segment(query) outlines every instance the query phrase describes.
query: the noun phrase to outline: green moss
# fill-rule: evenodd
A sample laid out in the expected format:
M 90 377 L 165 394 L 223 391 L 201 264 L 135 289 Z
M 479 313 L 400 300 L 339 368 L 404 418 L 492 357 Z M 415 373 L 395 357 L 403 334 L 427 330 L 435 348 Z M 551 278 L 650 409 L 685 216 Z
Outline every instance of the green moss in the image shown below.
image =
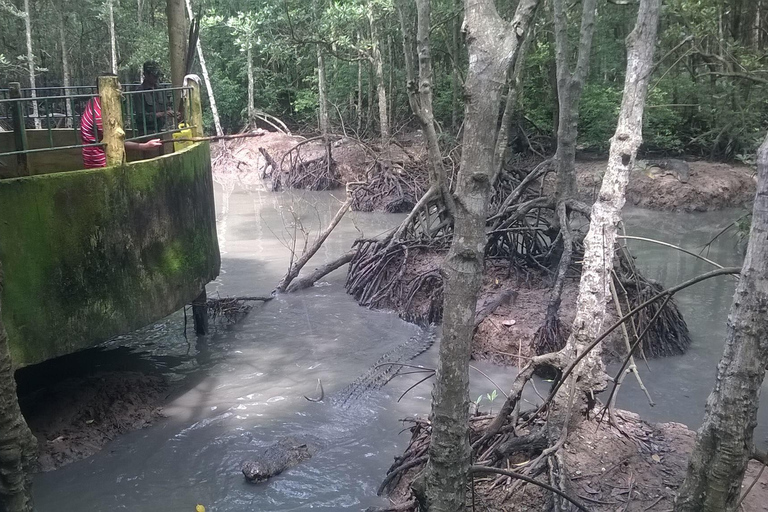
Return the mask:
M 120 333 L 145 325 L 177 309 L 194 298 L 206 283 L 218 274 L 220 264 L 216 234 L 208 144 L 197 144 L 178 153 L 150 160 L 102 169 L 36 176 L 0 181 L 0 203 L 4 206 L 0 223 L 0 256 L 5 268 L 6 284 L 3 294 L 3 318 L 9 333 L 15 365 L 29 364 L 87 347 Z

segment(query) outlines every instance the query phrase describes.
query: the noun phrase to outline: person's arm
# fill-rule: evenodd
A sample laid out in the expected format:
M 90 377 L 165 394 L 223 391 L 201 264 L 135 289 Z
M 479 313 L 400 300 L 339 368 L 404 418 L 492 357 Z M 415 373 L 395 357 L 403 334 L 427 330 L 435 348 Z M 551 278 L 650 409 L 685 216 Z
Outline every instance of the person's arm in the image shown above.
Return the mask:
M 125 141 L 125 149 L 137 150 L 143 152 L 151 151 L 157 148 L 162 147 L 162 142 L 160 138 L 155 138 L 141 143 L 133 141 Z

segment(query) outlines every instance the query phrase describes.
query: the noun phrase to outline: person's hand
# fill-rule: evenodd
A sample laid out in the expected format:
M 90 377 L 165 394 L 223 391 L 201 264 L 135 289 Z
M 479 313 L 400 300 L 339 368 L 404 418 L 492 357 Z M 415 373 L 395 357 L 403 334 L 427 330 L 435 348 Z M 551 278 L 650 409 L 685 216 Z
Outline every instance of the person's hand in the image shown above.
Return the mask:
M 162 147 L 162 142 L 160 138 L 155 138 L 142 143 L 140 143 L 140 150 L 144 151 L 148 151 L 153 150 L 157 148 Z

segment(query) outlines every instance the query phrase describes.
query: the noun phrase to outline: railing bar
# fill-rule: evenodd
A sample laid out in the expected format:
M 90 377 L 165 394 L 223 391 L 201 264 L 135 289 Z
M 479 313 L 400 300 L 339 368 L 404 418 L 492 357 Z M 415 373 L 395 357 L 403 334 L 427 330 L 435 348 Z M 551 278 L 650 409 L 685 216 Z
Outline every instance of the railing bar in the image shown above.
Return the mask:
M 62 146 L 47 148 L 40 148 L 23 151 L 16 151 L 12 152 L 0 153 L 0 157 L 11 156 L 21 154 L 39 153 L 41 152 L 52 151 L 81 148 L 99 146 L 104 146 L 104 143 L 95 143 L 91 144 L 84 144 L 76 145 Z
M 160 132 L 151 133 L 136 137 L 128 138 L 124 139 L 128 141 L 146 140 L 150 138 L 157 138 L 158 136 L 181 132 L 181 129 L 175 128 L 176 129 L 162 131 Z
M 47 128 L 49 143 L 49 147 L 54 147 L 53 141 L 53 137 L 51 127 L 51 107 L 50 100 L 44 98 L 43 103 L 46 109 Z
M 89 94 L 71 95 L 51 96 L 45 97 L 51 100 L 57 99 L 74 98 L 89 98 L 98 96 L 97 92 L 96 94 Z M 14 98 L 0 99 L 0 103 L 26 102 L 30 102 L 31 98 L 25 97 L 23 98 Z

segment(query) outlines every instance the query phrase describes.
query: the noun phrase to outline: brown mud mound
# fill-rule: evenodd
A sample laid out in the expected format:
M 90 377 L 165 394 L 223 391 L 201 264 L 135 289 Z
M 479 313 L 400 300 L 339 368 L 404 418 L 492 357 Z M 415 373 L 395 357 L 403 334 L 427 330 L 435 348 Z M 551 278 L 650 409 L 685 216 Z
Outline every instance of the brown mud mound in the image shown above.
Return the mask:
M 628 204 L 653 210 L 668 211 L 702 212 L 746 205 L 754 199 L 756 185 L 753 178 L 754 172 L 750 167 L 700 161 L 687 162 L 690 168 L 690 176 L 687 183 L 682 183 L 671 173 L 654 172 L 649 169 L 636 168 L 632 171 L 626 194 Z M 598 193 L 607 162 L 602 161 L 581 161 L 576 164 L 579 195 L 583 201 L 592 202 Z
M 326 190 L 348 185 L 353 196 L 352 209 L 358 211 L 406 212 L 411 209 L 426 190 L 428 175 L 425 163 L 426 154 L 422 138 L 416 133 L 396 139 L 386 148 L 353 138 L 334 135 L 330 137 L 331 162 L 327 158 L 326 147 L 321 137 L 305 137 L 274 132 L 264 132 L 259 136 L 217 142 L 212 145 L 212 158 L 214 175 L 236 175 L 241 182 L 248 183 L 264 178 L 271 178 L 271 189 L 290 188 L 301 188 L 313 190 Z
M 563 449 L 564 461 L 568 470 L 566 492 L 592 512 L 654 512 L 671 511 L 675 495 L 683 481 L 688 461 L 695 439 L 695 433 L 680 423 L 645 423 L 634 413 L 617 410 L 616 415 L 621 432 L 604 422 L 599 425 L 593 420 L 582 421 L 570 435 Z M 550 509 L 551 497 L 548 490 L 502 476 L 478 476 L 474 480 L 474 506 L 472 502 L 472 492 L 468 493 L 467 510 L 488 510 L 508 512 L 537 512 Z M 768 472 L 764 472 L 744 500 L 740 510 L 747 512 L 763 511 L 768 500 Z M 403 503 L 411 499 L 410 484 L 423 467 L 423 463 L 410 469 L 395 481 L 389 496 L 394 503 Z M 499 464 L 516 472 L 530 457 L 523 453 L 516 453 Z M 749 465 L 742 487 L 744 492 L 759 474 L 760 465 L 753 460 Z M 411 430 L 421 439 L 411 439 L 422 445 L 429 429 L 427 422 L 422 422 Z M 477 433 L 487 420 L 472 421 L 472 431 Z M 536 478 L 546 483 L 546 474 Z
M 167 396 L 168 386 L 162 376 L 125 371 L 100 373 L 82 378 L 71 378 L 49 387 L 41 389 L 21 398 L 22 411 L 38 441 L 40 470 L 49 471 L 96 453 L 107 443 L 119 435 L 148 426 L 161 416 L 161 405 Z

